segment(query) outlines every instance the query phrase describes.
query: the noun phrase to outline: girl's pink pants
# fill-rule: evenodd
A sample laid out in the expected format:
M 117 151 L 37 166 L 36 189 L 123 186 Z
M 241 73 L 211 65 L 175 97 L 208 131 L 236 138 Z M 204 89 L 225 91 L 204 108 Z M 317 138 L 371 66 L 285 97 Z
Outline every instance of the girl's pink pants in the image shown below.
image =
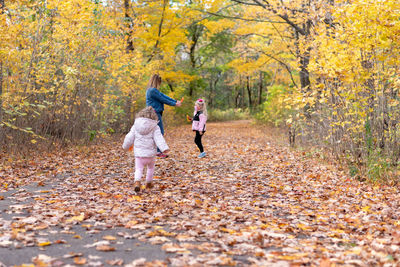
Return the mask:
M 140 181 L 142 177 L 144 167 L 147 167 L 146 182 L 150 182 L 154 179 L 153 178 L 155 163 L 155 157 L 136 157 L 135 160 L 135 180 L 133 181 Z

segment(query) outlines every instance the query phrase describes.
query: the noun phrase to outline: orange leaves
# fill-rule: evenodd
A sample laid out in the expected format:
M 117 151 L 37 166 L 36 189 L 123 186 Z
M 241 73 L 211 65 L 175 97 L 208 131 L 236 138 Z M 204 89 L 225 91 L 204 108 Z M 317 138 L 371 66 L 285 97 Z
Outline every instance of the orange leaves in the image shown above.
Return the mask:
M 222 227 L 221 226 L 220 231 L 231 234 L 236 234 L 236 231 L 234 230 Z
M 191 254 L 191 252 L 186 248 L 182 246 L 171 243 L 168 243 L 164 245 L 163 244 L 162 249 L 170 253 L 185 254 Z
M 127 202 L 132 202 L 141 201 L 142 198 L 139 196 L 131 196 L 133 197 L 129 197 L 127 200 Z
M 104 238 L 102 239 L 110 241 L 115 241 L 116 239 L 116 237 L 109 235 L 107 235 L 102 237 Z
M 156 229 L 155 231 L 147 233 L 148 238 L 149 237 L 158 236 L 166 236 L 170 237 L 172 236 L 176 236 L 176 233 L 166 231 L 163 229 Z
M 102 264 L 135 266 L 142 264 L 151 266 L 148 258 L 120 260 L 119 255 L 129 250 L 129 255 L 145 250 L 160 256 L 159 262 L 153 261 L 155 266 L 173 265 L 178 266 L 245 266 L 250 263 L 256 266 L 268 266 L 278 264 L 289 266 L 320 265 L 320 267 L 358 264 L 373 261 L 378 264 L 393 263 L 399 259 L 400 222 L 397 215 L 398 203 L 398 193 L 395 189 L 370 187 L 353 182 L 344 182 L 343 174 L 332 166 L 328 167 L 299 153 L 274 145 L 260 129 L 245 122 L 231 122 L 222 124 L 210 123 L 204 145 L 211 156 L 205 161 L 199 161 L 194 146 L 187 145 L 194 138 L 190 129 L 180 128 L 168 133 L 170 147 L 176 150 L 170 158 L 156 161 L 156 175 L 153 189 L 135 193 L 133 188 L 132 165 L 129 157 L 123 158 L 115 142 L 103 143 L 90 156 L 78 153 L 64 159 L 69 162 L 76 161 L 73 175 L 66 174 L 64 178 L 49 189 L 51 183 L 46 183 L 46 188 L 39 187 L 32 193 L 23 190 L 14 192 L 11 198 L 5 193 L 5 201 L 18 200 L 18 204 L 8 206 L 7 212 L 19 214 L 1 222 L 11 225 L 9 231 L 5 226 L 0 236 L 0 246 L 13 250 L 15 245 L 27 249 L 32 245 L 44 250 L 51 248 L 71 248 L 71 252 L 59 258 L 65 264 L 96 266 Z M 53 225 L 60 225 L 63 230 L 54 230 Z M 42 264 L 49 264 L 45 257 L 41 257 Z M 29 216 L 21 215 L 27 210 L 32 211 Z
M 114 251 L 117 250 L 113 247 L 106 245 L 98 245 L 100 246 L 96 246 L 96 250 L 106 252 Z
M 83 265 L 87 263 L 87 259 L 79 257 L 75 257 L 73 261 L 74 261 L 75 264 L 79 265 Z

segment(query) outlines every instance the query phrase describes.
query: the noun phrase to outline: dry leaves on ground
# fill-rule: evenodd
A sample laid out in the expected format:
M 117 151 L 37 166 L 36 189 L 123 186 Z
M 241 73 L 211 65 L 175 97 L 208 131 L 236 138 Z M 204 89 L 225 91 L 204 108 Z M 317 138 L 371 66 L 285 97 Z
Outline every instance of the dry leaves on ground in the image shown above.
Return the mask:
M 171 148 L 171 156 L 166 159 L 157 159 L 154 190 L 143 190 L 137 195 L 133 189 L 133 157 L 121 149 L 121 141 L 101 144 L 83 152 L 71 151 L 58 160 L 52 170 L 63 170 L 63 179 L 47 192 L 29 196 L 23 189 L 16 194 L 16 198 L 34 197 L 34 202 L 12 206 L 12 211 L 29 210 L 31 217 L 1 221 L 0 247 L 33 246 L 54 246 L 59 244 L 44 240 L 40 241 L 39 231 L 52 226 L 61 226 L 68 231 L 68 226 L 81 225 L 90 231 L 96 226 L 113 227 L 122 226 L 135 234 L 119 232 L 118 237 L 107 235 L 93 247 L 106 253 L 115 249 L 112 242 L 119 238 L 136 238 L 141 241 L 159 245 L 169 255 L 168 259 L 153 262 L 147 266 L 161 266 L 167 264 L 174 266 L 191 265 L 195 266 L 276 265 L 282 266 L 311 264 L 323 266 L 342 265 L 357 265 L 366 266 L 392 264 L 400 260 L 400 226 L 399 195 L 396 188 L 372 186 L 349 179 L 336 165 L 322 164 L 320 160 L 308 158 L 285 147 L 275 145 L 265 132 L 247 122 L 208 124 L 208 130 L 202 139 L 208 156 L 202 159 L 197 158 L 197 151 L 189 125 L 167 130 L 166 140 Z M 86 255 L 74 255 L 75 264 L 86 264 Z M 145 265 L 146 259 L 132 259 L 128 266 Z M 116 259 L 114 265 L 122 264 L 122 260 Z

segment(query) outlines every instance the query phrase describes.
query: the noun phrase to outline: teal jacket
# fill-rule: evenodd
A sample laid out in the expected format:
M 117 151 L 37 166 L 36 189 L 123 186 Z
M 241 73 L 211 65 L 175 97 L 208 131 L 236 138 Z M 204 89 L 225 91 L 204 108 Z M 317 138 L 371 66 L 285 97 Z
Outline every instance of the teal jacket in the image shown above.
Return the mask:
M 154 88 L 148 88 L 146 92 L 146 106 L 152 106 L 155 110 L 156 112 L 161 114 L 163 112 L 164 108 L 164 104 L 170 105 L 171 106 L 175 106 L 177 101 L 160 92 L 158 89 Z

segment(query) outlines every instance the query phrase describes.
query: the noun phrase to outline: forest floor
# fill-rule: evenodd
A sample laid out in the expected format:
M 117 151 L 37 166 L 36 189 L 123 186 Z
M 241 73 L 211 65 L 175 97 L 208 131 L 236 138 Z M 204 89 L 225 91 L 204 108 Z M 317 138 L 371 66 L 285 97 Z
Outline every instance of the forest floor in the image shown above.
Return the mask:
M 47 154 L 28 160 L 9 160 L 0 165 L 0 181 L 2 188 L 0 195 L 0 266 L 31 264 L 38 266 L 122 266 L 356 266 L 396 266 L 400 261 L 400 196 L 397 188 L 371 185 L 349 178 L 340 165 L 309 157 L 277 142 L 277 137 L 248 121 L 209 123 L 203 142 L 208 156 L 202 159 L 197 158 L 198 152 L 193 141 L 194 137 L 189 125 L 167 129 L 166 139 L 171 149 L 170 158 L 156 160 L 155 188 L 135 193 L 133 189 L 133 156 L 121 150 L 122 138 L 86 147 L 82 146 Z

